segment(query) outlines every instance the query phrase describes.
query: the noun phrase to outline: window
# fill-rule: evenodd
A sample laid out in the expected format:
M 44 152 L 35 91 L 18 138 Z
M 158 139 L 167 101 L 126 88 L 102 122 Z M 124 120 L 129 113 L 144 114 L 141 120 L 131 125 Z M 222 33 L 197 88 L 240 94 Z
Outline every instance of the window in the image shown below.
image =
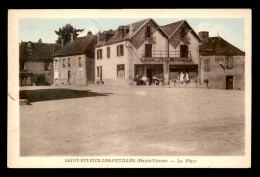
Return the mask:
M 63 59 L 63 68 L 65 68 L 65 59 Z
M 110 58 L 110 47 L 107 47 L 107 58 Z
M 102 49 L 97 49 L 97 59 L 102 59 Z
M 97 77 L 99 77 L 99 66 L 97 66 Z
M 146 26 L 145 36 L 146 38 L 150 38 L 151 36 L 151 27 L 150 26 Z
M 233 57 L 227 57 L 227 69 L 233 69 Z
M 45 65 L 45 71 L 50 71 L 50 67 L 52 67 L 50 65 L 52 64 L 48 62 L 46 62 Z
M 56 59 L 54 64 L 56 68 L 57 66 L 58 61 Z
M 180 48 L 180 57 L 183 58 L 187 58 L 188 56 L 188 46 L 186 45 L 181 45 Z
M 117 56 L 123 56 L 124 54 L 124 49 L 123 44 L 121 45 L 117 45 Z
M 69 57 L 68 59 L 68 67 L 70 67 L 71 66 L 70 59 Z
M 185 29 L 183 28 L 181 28 L 180 34 L 180 38 L 185 38 Z
M 117 77 L 122 78 L 126 77 L 125 76 L 125 69 L 124 64 L 120 65 L 117 65 Z
M 205 72 L 209 72 L 210 70 L 210 59 L 204 59 L 204 70 Z
M 152 57 L 152 44 L 145 44 L 145 57 Z
M 80 56 L 78 59 L 78 66 L 82 66 L 82 60 Z

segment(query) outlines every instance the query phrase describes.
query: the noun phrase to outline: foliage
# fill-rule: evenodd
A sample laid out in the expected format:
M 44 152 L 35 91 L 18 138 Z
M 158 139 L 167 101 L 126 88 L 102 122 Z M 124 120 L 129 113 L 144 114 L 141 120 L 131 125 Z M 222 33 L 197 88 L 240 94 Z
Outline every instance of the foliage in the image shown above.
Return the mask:
M 46 78 L 47 77 L 43 74 L 33 74 L 32 79 L 32 84 L 33 82 L 36 86 L 43 85 L 49 85 L 49 83 L 47 83 Z
M 56 43 L 61 44 L 61 39 L 65 40 L 64 41 L 64 45 L 71 40 L 71 33 L 73 33 L 73 38 L 76 38 L 79 34 L 77 33 L 84 31 L 84 29 L 77 29 L 72 26 L 73 25 L 67 24 L 61 28 L 58 28 L 60 29 L 56 31 L 55 29 L 55 33 L 59 36 L 58 39 L 57 41 L 56 39 Z
M 38 41 L 38 43 L 42 43 L 42 39 L 40 38 Z

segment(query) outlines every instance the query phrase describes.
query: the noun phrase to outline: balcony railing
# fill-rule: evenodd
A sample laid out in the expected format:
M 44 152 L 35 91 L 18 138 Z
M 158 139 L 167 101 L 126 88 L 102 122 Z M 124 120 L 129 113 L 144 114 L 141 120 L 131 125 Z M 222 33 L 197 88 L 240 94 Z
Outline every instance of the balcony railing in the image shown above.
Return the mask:
M 152 56 L 150 57 L 162 57 L 177 58 L 191 58 L 191 51 L 189 51 L 186 53 L 182 53 L 179 51 L 166 51 L 152 50 Z M 169 56 L 168 54 L 169 52 Z

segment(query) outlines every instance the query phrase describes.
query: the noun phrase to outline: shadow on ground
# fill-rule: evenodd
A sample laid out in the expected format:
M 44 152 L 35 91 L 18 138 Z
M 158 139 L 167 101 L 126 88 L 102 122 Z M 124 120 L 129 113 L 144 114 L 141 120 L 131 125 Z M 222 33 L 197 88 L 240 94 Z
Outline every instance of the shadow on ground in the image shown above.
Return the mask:
M 66 99 L 78 98 L 87 97 L 103 96 L 107 96 L 113 93 L 102 93 L 92 92 L 89 90 L 79 91 L 81 90 L 62 89 L 42 89 L 38 90 L 20 90 L 19 98 L 22 99 L 27 99 L 29 103 L 45 101 L 57 100 Z

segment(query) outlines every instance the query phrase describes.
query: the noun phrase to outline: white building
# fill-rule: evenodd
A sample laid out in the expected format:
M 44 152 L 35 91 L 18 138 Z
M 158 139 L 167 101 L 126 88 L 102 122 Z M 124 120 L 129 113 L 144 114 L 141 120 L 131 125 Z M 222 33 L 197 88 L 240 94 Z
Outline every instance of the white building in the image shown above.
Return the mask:
M 145 74 L 149 79 L 150 83 L 154 83 L 152 77 L 155 76 L 160 80 L 168 85 L 170 80 L 177 80 L 180 72 L 189 72 L 192 81 L 196 82 L 198 77 L 199 51 L 199 47 L 201 40 L 185 20 L 163 26 L 159 26 L 153 19 L 146 19 L 124 26 L 120 26 L 117 30 L 114 36 L 107 41 L 98 41 L 95 51 L 95 83 L 114 84 L 133 84 L 137 76 L 141 77 Z

